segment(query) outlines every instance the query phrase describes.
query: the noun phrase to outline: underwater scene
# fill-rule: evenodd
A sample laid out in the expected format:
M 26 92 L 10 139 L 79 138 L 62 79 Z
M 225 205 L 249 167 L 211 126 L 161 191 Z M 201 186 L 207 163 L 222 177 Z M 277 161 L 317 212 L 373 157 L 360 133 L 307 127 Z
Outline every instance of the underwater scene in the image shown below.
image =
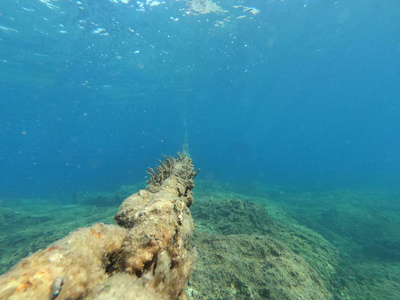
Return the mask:
M 400 299 L 400 4 L 392 0 L 127 0 L 0 0 L 0 275 L 0 299 L 296 299 L 375 300 Z

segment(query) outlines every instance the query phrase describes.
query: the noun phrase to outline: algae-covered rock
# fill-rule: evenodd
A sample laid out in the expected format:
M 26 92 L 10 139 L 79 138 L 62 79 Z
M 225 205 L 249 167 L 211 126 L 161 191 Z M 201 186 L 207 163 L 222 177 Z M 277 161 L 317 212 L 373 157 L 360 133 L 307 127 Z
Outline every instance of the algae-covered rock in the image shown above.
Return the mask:
M 192 211 L 193 216 L 196 221 L 196 227 L 203 228 L 225 235 L 232 234 L 260 234 L 271 233 L 274 225 L 271 218 L 267 212 L 263 207 L 248 200 L 235 199 L 211 200 L 206 198 L 201 200 L 198 204 L 193 206 Z
M 220 199 L 205 197 L 199 194 L 195 204 L 191 209 L 195 222 L 195 226 L 198 231 L 226 235 L 244 234 L 251 235 L 265 235 L 288 246 L 290 250 L 304 258 L 327 284 L 336 274 L 336 269 L 338 262 L 338 254 L 336 248 L 319 234 L 312 230 L 304 226 L 300 225 L 284 211 L 270 204 L 266 204 L 262 206 L 248 200 L 241 200 L 237 197 L 233 199 Z M 194 244 L 198 246 L 195 239 Z M 249 246 L 248 251 L 252 251 Z
M 194 273 L 187 288 L 189 299 L 286 299 L 290 300 L 305 299 L 332 299 L 323 282 L 313 268 L 303 259 L 281 243 L 267 236 L 231 235 L 226 236 L 201 232 L 195 233 L 194 243 L 198 249 L 199 257 Z
M 202 251 L 204 246 L 208 249 L 203 243 L 213 244 L 214 239 L 218 239 L 221 244 L 226 243 L 224 250 L 219 252 L 223 256 L 229 257 L 232 250 L 231 245 L 237 243 L 236 239 L 244 240 L 243 234 L 249 238 L 245 245 L 240 251 L 251 257 L 261 250 L 259 239 L 267 239 L 286 246 L 286 251 L 295 257 L 299 256 L 306 261 L 305 265 L 309 267 L 326 288 L 330 288 L 330 282 L 336 274 L 338 255 L 335 248 L 319 234 L 301 225 L 297 224 L 295 220 L 271 203 L 267 203 L 263 206 L 247 200 L 242 200 L 238 197 L 227 199 L 211 197 L 209 193 L 205 196 L 201 194 L 196 198 L 196 202 L 191 209 L 197 230 L 193 242 L 199 251 L 200 256 L 205 265 L 213 265 L 212 257 L 214 253 L 208 250 Z M 224 261 L 220 261 L 220 267 L 227 272 L 236 273 L 236 265 L 225 258 Z M 250 286 L 254 283 L 254 277 L 244 269 L 240 276 L 243 284 Z M 198 263 L 194 276 L 190 281 L 195 285 L 197 280 L 201 280 L 202 276 L 209 276 L 206 269 L 199 275 L 198 271 L 202 267 Z M 220 286 L 225 284 L 221 276 L 214 276 L 214 286 Z M 264 299 L 259 294 L 255 293 L 253 299 Z M 207 238 L 198 240 L 199 236 L 207 233 Z M 197 284 L 197 293 L 202 291 Z M 225 234 L 226 240 L 220 236 Z M 244 293 L 240 296 L 245 298 Z

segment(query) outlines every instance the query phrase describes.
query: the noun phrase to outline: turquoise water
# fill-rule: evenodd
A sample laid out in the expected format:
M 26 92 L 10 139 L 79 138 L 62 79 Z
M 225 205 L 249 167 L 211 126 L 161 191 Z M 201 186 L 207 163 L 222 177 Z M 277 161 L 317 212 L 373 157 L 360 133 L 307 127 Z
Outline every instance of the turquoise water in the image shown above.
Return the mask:
M 289 0 L 153 1 L 90 0 L 72 1 L 33 0 L 29 1 L 1 0 L 0 9 L 0 199 L 11 205 L 23 199 L 56 199 L 63 204 L 71 203 L 78 193 L 89 191 L 109 192 L 123 186 L 147 181 L 145 170 L 163 154 L 172 155 L 180 151 L 187 136 L 194 165 L 202 169 L 197 179 L 212 182 L 222 182 L 231 189 L 243 194 L 268 197 L 286 209 L 302 224 L 318 232 L 331 242 L 337 241 L 337 235 L 350 238 L 351 221 L 368 207 L 368 218 L 355 220 L 358 232 L 370 232 L 373 223 L 377 241 L 384 231 L 383 243 L 366 244 L 367 237 L 356 240 L 371 258 L 398 264 L 400 255 L 395 249 L 399 243 L 399 233 L 378 229 L 385 224 L 378 216 L 391 224 L 400 224 L 396 217 L 385 215 L 390 210 L 397 212 L 398 184 L 400 177 L 400 21 L 400 6 L 394 0 L 372 1 Z M 338 197 L 341 207 L 329 204 L 330 191 L 346 191 Z M 346 197 L 350 191 L 361 191 L 385 196 Z M 360 207 L 360 211 L 347 210 L 347 205 Z M 322 193 L 308 198 L 309 193 Z

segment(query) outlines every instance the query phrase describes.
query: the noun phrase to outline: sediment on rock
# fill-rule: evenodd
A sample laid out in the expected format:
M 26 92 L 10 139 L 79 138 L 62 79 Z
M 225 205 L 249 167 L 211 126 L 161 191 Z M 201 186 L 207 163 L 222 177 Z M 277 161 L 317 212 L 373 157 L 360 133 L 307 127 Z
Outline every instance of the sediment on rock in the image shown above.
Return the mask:
M 0 299 L 123 299 L 179 299 L 186 299 L 185 289 L 196 255 L 195 250 L 191 248 L 190 241 L 194 227 L 189 207 L 193 202 L 192 190 L 194 186 L 194 179 L 197 174 L 194 170 L 190 157 L 179 153 L 177 158 L 165 157 L 160 166 L 153 170 L 147 188 L 129 197 L 124 201 L 115 217 L 118 225 L 96 224 L 90 227 L 79 229 L 62 239 L 22 260 L 7 273 L 0 277 Z

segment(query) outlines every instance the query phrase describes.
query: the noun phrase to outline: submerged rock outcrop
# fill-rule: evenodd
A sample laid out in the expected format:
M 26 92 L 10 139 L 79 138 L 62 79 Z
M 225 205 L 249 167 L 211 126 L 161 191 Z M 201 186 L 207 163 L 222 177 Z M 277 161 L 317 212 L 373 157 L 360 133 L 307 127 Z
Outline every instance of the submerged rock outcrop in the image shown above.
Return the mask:
M 197 232 L 195 236 L 195 243 L 199 253 L 199 259 L 196 265 L 196 269 L 191 278 L 187 289 L 189 298 L 193 300 L 208 299 L 235 299 L 240 300 L 250 299 L 259 300 L 263 299 L 272 300 L 289 300 L 308 299 L 331 300 L 332 296 L 326 288 L 323 281 L 314 269 L 302 258 L 291 251 L 288 247 L 267 235 L 249 235 L 241 234 L 227 235 L 213 234 L 206 232 Z
M 264 202 L 264 206 L 254 203 L 258 199 L 246 200 L 240 199 L 239 195 L 220 192 L 224 189 L 218 187 L 206 193 L 199 191 L 196 195 L 196 201 L 191 210 L 195 222 L 196 230 L 191 242 L 197 249 L 199 258 L 187 288 L 187 293 L 190 300 L 213 299 L 250 299 L 289 300 L 308 299 L 331 300 L 331 281 L 334 274 L 337 258 L 337 254 L 334 247 L 321 236 L 306 228 L 296 225 L 280 208 Z M 198 182 L 201 187 L 203 182 Z M 219 190 L 220 194 L 215 198 Z
M 147 188 L 127 198 L 122 204 L 115 218 L 118 225 L 107 225 L 100 223 L 87 228 L 78 229 L 62 239 L 22 260 L 7 273 L 0 277 L 0 299 L 155 299 L 186 299 L 185 289 L 197 252 L 189 245 L 194 227 L 189 207 L 193 203 L 192 190 L 194 186 L 194 178 L 197 174 L 194 170 L 190 157 L 178 153 L 178 158 L 165 157 L 156 171 L 150 169 L 151 176 Z
M 283 211 L 268 210 L 252 201 L 214 197 L 218 193 L 213 190 L 212 197 L 206 198 L 199 196 L 192 208 L 195 172 L 190 157 L 179 153 L 177 158 L 165 157 L 154 170 L 149 168 L 147 187 L 125 199 L 114 218 L 117 225 L 96 224 L 77 230 L 60 240 L 24 259 L 0 278 L 0 299 L 147 299 L 235 299 L 332 299 L 326 287 L 330 277 L 325 270 L 334 259 L 330 248 L 305 232 L 286 226 L 276 218 L 283 215 Z M 312 251 L 325 256 L 316 261 L 312 255 L 305 255 L 304 259 L 295 253 L 297 248 L 306 249 L 301 241 L 306 241 Z M 198 232 L 193 236 L 194 225 L 189 206 L 193 210 Z M 193 249 L 192 244 L 196 245 L 198 250 Z M 194 272 L 193 263 L 197 260 Z

